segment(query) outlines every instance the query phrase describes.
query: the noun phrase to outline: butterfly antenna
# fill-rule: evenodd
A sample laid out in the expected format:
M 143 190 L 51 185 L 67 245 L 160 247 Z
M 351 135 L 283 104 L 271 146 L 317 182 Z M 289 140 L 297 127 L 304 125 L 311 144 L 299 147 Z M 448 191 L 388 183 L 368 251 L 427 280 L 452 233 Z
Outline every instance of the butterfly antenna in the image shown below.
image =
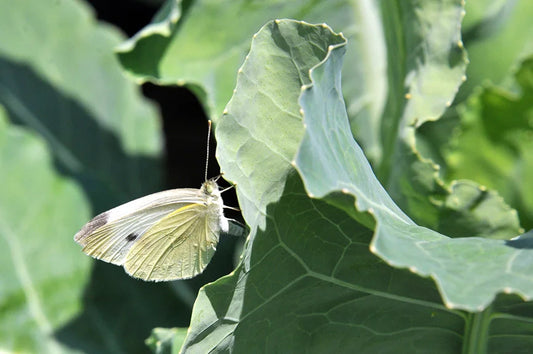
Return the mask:
M 209 158 L 210 146 L 210 142 L 211 128 L 212 124 L 211 120 L 208 120 L 208 126 L 207 141 L 206 160 L 205 169 L 204 180 L 207 181 L 208 171 Z

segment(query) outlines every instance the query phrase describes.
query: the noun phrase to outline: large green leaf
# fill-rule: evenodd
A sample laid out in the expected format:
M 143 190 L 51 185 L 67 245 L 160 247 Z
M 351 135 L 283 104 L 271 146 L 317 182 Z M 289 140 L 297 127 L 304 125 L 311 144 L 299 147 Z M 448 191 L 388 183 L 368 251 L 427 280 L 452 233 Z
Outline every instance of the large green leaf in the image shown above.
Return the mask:
M 90 259 L 79 257 L 79 248 L 69 238 L 90 215 L 89 204 L 78 185 L 71 180 L 59 176 L 53 167 L 50 152 L 42 139 L 27 130 L 8 124 L 4 109 L 0 105 L 0 158 L 2 169 L 2 187 L 0 191 L 0 269 L 2 275 L 0 279 L 0 351 L 11 350 L 26 352 L 59 352 L 66 349 L 54 337 L 54 330 L 67 323 L 81 308 L 81 296 L 90 266 Z
M 516 297 L 503 296 L 494 301 L 499 292 L 516 293 L 527 299 L 533 296 L 533 254 L 528 238 L 507 242 L 474 237 L 453 239 L 417 225 L 399 209 L 376 178 L 362 151 L 353 140 L 340 85 L 341 69 L 345 40 L 322 25 L 315 26 L 295 21 L 282 20 L 268 23 L 254 38 L 251 51 L 239 72 L 235 93 L 217 127 L 218 157 L 226 177 L 236 183 L 241 207 L 252 232 L 245 248 L 241 264 L 233 273 L 203 288 L 195 304 L 189 332 L 182 350 L 190 352 L 225 351 L 242 352 L 386 352 L 406 348 L 410 352 L 468 352 L 482 352 L 486 349 L 508 348 L 510 342 L 518 350 L 526 348 L 533 340 L 531 328 L 531 303 L 525 303 Z M 520 340 L 510 338 L 522 333 Z
M 229 103 L 216 131 L 217 144 L 217 157 L 228 180 L 239 181 L 238 195 L 240 206 L 244 217 L 249 225 L 263 227 L 267 205 L 278 200 L 284 190 L 284 180 L 292 168 L 290 164 L 300 141 L 303 131 L 297 103 L 301 86 L 310 83 L 307 72 L 323 58 L 328 49 L 328 45 L 344 43 L 345 39 L 339 36 L 331 36 L 329 27 L 308 27 L 306 35 L 310 38 L 309 43 L 300 44 L 301 40 L 292 33 L 293 29 L 287 34 L 283 33 L 284 27 L 273 26 L 271 30 L 265 30 L 255 35 L 255 39 L 245 64 L 253 70 L 253 76 L 247 74 L 244 67 L 239 70 L 240 81 L 237 82 L 236 93 Z M 260 120 L 267 112 L 270 118 Z M 273 124 L 274 120 L 282 124 Z

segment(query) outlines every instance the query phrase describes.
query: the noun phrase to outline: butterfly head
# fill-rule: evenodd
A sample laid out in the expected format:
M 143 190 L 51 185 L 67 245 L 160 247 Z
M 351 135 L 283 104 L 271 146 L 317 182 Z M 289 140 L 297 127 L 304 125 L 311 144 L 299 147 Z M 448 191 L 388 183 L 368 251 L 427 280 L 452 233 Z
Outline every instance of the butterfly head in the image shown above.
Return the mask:
M 201 188 L 201 192 L 206 195 L 211 196 L 215 196 L 220 197 L 220 193 L 218 185 L 215 181 L 219 178 L 215 178 L 209 179 L 202 184 Z

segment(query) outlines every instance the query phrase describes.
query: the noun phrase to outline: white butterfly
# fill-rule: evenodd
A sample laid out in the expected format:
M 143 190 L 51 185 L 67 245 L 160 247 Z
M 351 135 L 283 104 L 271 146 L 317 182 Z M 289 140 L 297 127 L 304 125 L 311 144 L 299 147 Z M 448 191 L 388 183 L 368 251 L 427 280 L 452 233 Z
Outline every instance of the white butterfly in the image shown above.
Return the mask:
M 215 253 L 220 233 L 229 231 L 229 220 L 223 214 L 224 204 L 217 183 L 218 177 L 204 181 L 200 189 L 183 188 L 165 191 L 149 195 L 132 201 L 105 212 L 95 217 L 82 228 L 73 238 L 83 247 L 83 252 L 98 259 L 118 265 L 122 265 L 131 276 L 145 280 L 162 281 L 191 278 L 201 273 L 206 267 Z M 209 145 L 210 129 L 207 136 Z
M 83 246 L 83 252 L 98 259 L 118 265 L 123 265 L 127 273 L 134 277 L 146 280 L 164 281 L 194 277 L 204 270 L 215 252 L 220 232 L 228 232 L 229 228 L 228 221 L 223 212 L 224 207 L 220 191 L 215 179 L 210 179 L 203 183 L 200 189 L 174 189 L 153 194 L 134 200 L 98 215 L 83 227 L 74 237 L 75 241 Z

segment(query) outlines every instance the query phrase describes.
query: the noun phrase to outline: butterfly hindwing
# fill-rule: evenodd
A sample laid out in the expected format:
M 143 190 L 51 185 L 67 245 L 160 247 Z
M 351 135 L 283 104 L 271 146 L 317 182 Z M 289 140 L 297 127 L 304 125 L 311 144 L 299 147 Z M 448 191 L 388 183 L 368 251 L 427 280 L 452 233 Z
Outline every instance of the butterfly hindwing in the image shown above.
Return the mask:
M 209 262 L 215 252 L 218 241 L 219 225 L 218 215 L 210 208 L 203 203 L 194 203 L 182 207 L 164 217 L 145 232 L 139 240 L 135 243 L 126 256 L 125 269 L 132 276 L 146 280 L 164 281 L 169 280 L 190 278 L 202 272 Z

